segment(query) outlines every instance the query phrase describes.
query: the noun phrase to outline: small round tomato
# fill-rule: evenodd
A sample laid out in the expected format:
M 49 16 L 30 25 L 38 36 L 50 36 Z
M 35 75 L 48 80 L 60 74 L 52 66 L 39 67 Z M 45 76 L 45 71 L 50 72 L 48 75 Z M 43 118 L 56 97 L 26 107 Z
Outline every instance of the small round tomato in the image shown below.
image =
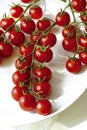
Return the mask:
M 2 18 L 0 22 L 0 26 L 3 30 L 7 30 L 9 28 L 10 31 L 12 29 L 14 25 L 12 24 L 15 22 L 13 18 Z M 13 26 L 12 27 L 12 25 L 13 25 Z
M 21 83 L 27 81 L 25 80 L 29 80 L 30 79 L 30 75 L 29 72 L 21 73 L 21 72 L 17 70 L 18 71 L 15 71 L 12 75 L 12 79 L 13 83 L 19 86 L 20 86 Z
M 11 94 L 13 99 L 17 101 L 19 101 L 20 97 L 23 96 L 23 92 L 22 87 L 16 86 L 12 88 Z
M 80 59 L 76 58 L 72 59 L 71 58 L 67 60 L 66 64 L 66 68 L 69 72 L 74 73 L 78 73 L 81 69 L 81 63 Z
M 38 30 L 43 31 L 47 29 L 49 26 L 50 28 L 51 22 L 47 19 L 42 19 L 37 21 L 37 26 Z
M 34 21 L 31 19 L 22 19 L 20 25 L 21 30 L 24 32 L 28 34 L 30 34 L 34 32 L 36 26 Z
M 83 35 L 81 35 L 78 39 L 78 44 L 83 47 L 86 47 L 87 49 L 87 36 Z
M 77 43 L 75 38 L 64 38 L 62 42 L 62 47 L 63 45 L 64 50 L 68 51 L 73 52 L 77 50 Z
M 83 22 L 87 22 L 87 8 L 80 13 L 80 18 Z
M 52 72 L 51 69 L 45 66 L 44 67 L 40 66 L 41 67 L 36 67 L 34 70 L 34 75 L 36 80 L 37 78 L 38 82 L 39 80 L 44 81 L 49 81 L 50 80 L 52 76 Z
M 24 43 L 25 39 L 25 36 L 23 32 L 21 31 L 16 32 L 18 31 L 11 31 L 9 35 L 9 39 L 12 44 L 16 46 L 19 46 Z
M 81 61 L 83 63 L 87 65 L 87 52 L 85 51 L 83 51 L 79 53 L 79 58 Z
M 29 16 L 30 14 L 31 18 L 36 19 L 40 19 L 42 17 L 43 13 L 43 11 L 41 7 L 39 6 L 32 6 L 31 8 L 30 6 L 29 12 Z
M 41 48 L 36 48 L 35 52 L 34 53 L 35 59 L 40 62 L 42 63 L 46 62 L 50 62 L 51 61 L 53 57 L 53 53 L 51 49 L 49 48 L 39 47 Z
M 54 34 L 50 32 L 50 34 L 49 32 L 46 36 L 42 36 L 39 42 L 39 46 L 40 45 L 48 47 L 52 47 L 56 44 L 57 40 L 56 36 L 54 35 L 56 34 Z
M 71 0 L 71 5 L 72 7 L 75 11 L 80 12 L 84 10 L 86 6 L 86 0 L 79 0 L 81 1 L 77 0 Z
M 62 34 L 64 38 L 68 38 L 71 37 L 72 38 L 76 36 L 76 29 L 74 25 L 68 25 L 70 26 L 65 26 L 62 31 Z
M 51 93 L 52 89 L 51 85 L 47 82 L 40 82 L 42 83 L 38 82 L 34 84 L 34 91 L 40 95 L 42 97 L 48 97 Z
M 40 100 L 36 102 L 36 111 L 38 114 L 46 116 L 47 115 L 51 113 L 52 111 L 52 106 L 49 100 L 48 100 L 42 99 L 44 100 Z
M 11 56 L 13 52 L 13 48 L 11 44 L 8 44 L 4 42 L 0 42 L 0 53 L 3 57 L 7 57 Z
M 19 105 L 23 110 L 27 111 L 31 111 L 35 108 L 36 102 L 36 100 L 34 96 L 30 94 L 26 94 L 28 95 L 23 95 L 19 100 Z
M 29 3 L 33 1 L 34 0 L 21 0 L 21 2 L 25 3 Z
M 39 39 L 39 38 L 41 34 L 41 32 L 37 31 L 39 32 L 35 32 L 30 35 L 30 40 L 36 43 L 37 39 Z
M 70 22 L 70 16 L 66 11 L 62 11 L 58 13 L 57 14 L 55 20 L 58 25 L 61 26 L 67 26 Z
M 23 8 L 21 6 L 17 5 L 13 6 L 10 8 L 10 15 L 15 18 L 21 17 L 20 16 L 23 12 Z

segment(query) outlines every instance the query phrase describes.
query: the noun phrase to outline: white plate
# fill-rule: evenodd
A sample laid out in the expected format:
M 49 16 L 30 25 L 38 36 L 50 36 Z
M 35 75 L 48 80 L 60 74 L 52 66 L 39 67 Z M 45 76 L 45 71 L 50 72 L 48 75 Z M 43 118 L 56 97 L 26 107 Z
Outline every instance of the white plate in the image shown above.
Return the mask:
M 61 44 L 62 36 L 61 38 L 61 33 L 59 33 L 59 27 L 58 30 L 58 41 L 55 47 L 53 47 L 54 54 L 54 58 L 53 61 L 48 64 L 51 68 L 53 72 L 53 77 L 51 81 L 50 81 L 52 85 L 53 89 L 53 90 L 52 94 L 50 98 L 52 102 L 53 106 L 53 113 L 47 116 L 42 116 L 38 114 L 34 113 L 26 112 L 21 109 L 16 101 L 13 100 L 11 96 L 11 89 L 12 89 L 14 85 L 12 82 L 11 76 L 15 70 L 14 64 L 15 60 L 17 58 L 17 54 L 15 51 L 12 57 L 4 61 L 2 65 L 0 67 L 0 125 L 4 125 L 13 126 L 27 124 L 43 120 L 61 112 L 68 107 L 75 101 L 79 98 L 79 97 L 84 91 L 87 85 L 86 81 L 87 79 L 87 70 L 83 69 L 82 72 L 76 75 L 72 74 L 67 72 L 64 65 L 65 65 L 66 57 L 69 53 L 68 54 L 62 49 Z M 51 0 L 49 4 L 49 0 L 47 0 L 45 1 L 47 2 L 45 8 L 47 8 L 48 12 L 46 15 L 48 16 L 54 17 L 54 16 L 60 8 L 61 6 L 57 3 Z M 8 4 L 11 4 L 11 1 L 9 0 L 8 1 L 4 0 L 1 2 L 0 3 L 1 7 L 0 8 L 0 13 L 1 19 L 3 14 L 9 10 L 9 8 Z M 19 2 L 19 0 L 14 0 L 14 2 Z M 51 12 L 50 15 L 49 14 L 49 12 Z M 57 30 L 57 27 L 56 28 Z

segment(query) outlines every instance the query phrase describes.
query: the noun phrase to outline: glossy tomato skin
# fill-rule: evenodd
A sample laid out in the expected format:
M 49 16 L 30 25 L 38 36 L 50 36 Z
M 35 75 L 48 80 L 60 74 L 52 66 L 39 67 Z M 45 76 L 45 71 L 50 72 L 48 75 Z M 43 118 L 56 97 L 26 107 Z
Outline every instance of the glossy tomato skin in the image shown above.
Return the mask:
M 56 36 L 55 35 L 55 34 L 50 32 L 50 34 L 49 32 L 46 36 L 42 36 L 40 40 L 39 45 L 45 46 L 48 47 L 52 47 L 56 44 L 57 40 Z
M 87 8 L 83 10 L 80 14 L 80 18 L 83 22 L 87 22 Z
M 19 104 L 21 108 L 25 111 L 33 111 L 31 110 L 35 109 L 36 101 L 35 97 L 33 95 L 29 94 L 25 95 L 23 95 L 19 100 Z
M 21 73 L 21 72 L 17 70 L 18 71 L 15 71 L 12 75 L 12 80 L 14 84 L 20 86 L 20 83 L 25 82 L 23 81 L 29 80 L 30 76 L 29 72 Z
M 74 73 L 78 73 L 81 69 L 81 63 L 80 59 L 74 58 L 76 59 L 68 59 L 66 63 L 66 68 L 69 72 Z
M 85 51 L 83 51 L 79 53 L 79 58 L 81 61 L 83 63 L 87 65 L 87 52 Z
M 57 13 L 55 20 L 58 25 L 61 26 L 67 26 L 70 22 L 70 16 L 66 11 L 62 11 L 62 12 Z
M 29 12 L 29 16 L 30 14 L 31 18 L 36 19 L 40 19 L 43 15 L 43 11 L 41 7 L 40 6 L 36 6 L 34 7 L 33 5 L 31 8 L 30 6 Z
M 43 81 L 49 81 L 50 80 L 52 76 L 52 72 L 51 69 L 45 66 L 43 67 L 37 67 L 34 69 L 34 73 L 35 79 Z
M 3 30 L 7 30 L 11 25 L 12 27 L 8 30 L 11 30 L 13 26 L 12 26 L 14 22 L 14 19 L 12 18 L 2 18 L 0 22 L 0 25 Z
M 32 2 L 34 0 L 22 0 L 20 1 L 26 4 Z
M 79 12 L 83 11 L 85 9 L 86 5 L 86 0 L 72 0 L 71 3 L 72 8 L 76 11 Z
M 24 43 L 25 39 L 25 36 L 23 32 L 22 31 L 16 32 L 18 31 L 11 31 L 9 35 L 9 39 L 11 43 L 15 46 L 19 46 Z
M 49 48 L 42 49 L 40 48 L 36 48 L 34 55 L 36 60 L 42 63 L 46 62 L 50 62 L 51 61 L 53 57 L 53 53 L 51 49 Z
M 18 6 L 12 6 L 10 9 L 10 15 L 15 18 L 21 17 L 20 16 L 23 12 L 23 8 L 22 7 L 17 5 Z
M 72 38 L 76 36 L 76 30 L 74 25 L 68 25 L 70 26 L 65 26 L 62 31 L 62 34 L 64 38 L 68 38 L 71 37 Z
M 12 88 L 11 94 L 13 99 L 17 101 L 19 101 L 20 97 L 23 96 L 23 92 L 22 87 L 16 86 Z
M 64 38 L 62 42 L 62 47 L 63 45 L 64 50 L 68 51 L 73 52 L 77 50 L 77 47 L 76 38 Z
M 33 33 L 35 29 L 36 26 L 34 21 L 32 19 L 26 20 L 27 19 L 22 19 L 20 25 L 21 30 L 26 33 L 29 34 Z
M 47 97 L 51 94 L 52 90 L 52 89 L 51 85 L 47 82 L 38 82 L 34 84 L 34 91 L 37 93 L 42 97 Z
M 83 47 L 86 47 L 87 49 L 87 37 L 83 35 L 81 35 L 78 39 L 78 44 Z
M 43 31 L 47 29 L 49 26 L 50 28 L 51 22 L 47 19 L 42 19 L 37 21 L 37 26 L 38 30 Z
M 0 53 L 3 57 L 7 57 L 11 56 L 13 52 L 13 48 L 11 44 L 7 44 L 3 42 L 0 42 Z
M 42 32 L 38 32 L 30 35 L 30 39 L 31 41 L 36 43 L 36 40 L 40 37 L 41 33 Z
M 36 102 L 36 112 L 41 115 L 45 116 L 51 113 L 52 111 L 52 106 L 49 100 L 42 99 L 44 100 L 40 100 Z

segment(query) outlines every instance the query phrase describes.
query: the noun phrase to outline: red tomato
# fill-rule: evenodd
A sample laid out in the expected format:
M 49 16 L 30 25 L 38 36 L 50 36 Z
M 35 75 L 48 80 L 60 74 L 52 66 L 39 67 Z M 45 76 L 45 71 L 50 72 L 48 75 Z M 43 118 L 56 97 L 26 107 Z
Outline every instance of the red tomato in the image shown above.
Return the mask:
M 22 31 L 16 32 L 18 31 L 11 31 L 9 35 L 9 39 L 12 44 L 16 46 L 19 46 L 24 43 L 25 40 L 25 36 L 23 32 Z
M 30 34 L 34 32 L 36 26 L 34 21 L 31 19 L 25 20 L 27 19 L 22 19 L 20 25 L 21 30 L 26 33 Z
M 16 6 L 12 6 L 10 9 L 10 13 L 12 17 L 16 18 L 20 17 L 20 16 L 23 12 L 23 8 L 21 6 L 17 5 Z
M 80 13 L 80 17 L 83 22 L 87 22 L 87 8 Z
M 30 40 L 36 43 L 36 40 L 40 38 L 41 32 L 38 31 L 38 32 L 35 33 L 35 32 L 30 35 Z
M 11 94 L 14 100 L 19 101 L 20 97 L 23 96 L 23 92 L 22 87 L 16 86 L 12 88 Z
M 53 53 L 51 49 L 49 48 L 45 48 L 41 47 L 43 48 L 36 48 L 35 52 L 34 53 L 35 59 L 40 62 L 42 63 L 46 62 L 50 62 L 51 61 L 53 57 Z
M 40 82 L 42 83 L 38 82 L 34 84 L 34 91 L 40 95 L 42 97 L 46 97 L 50 95 L 52 90 L 52 89 L 51 85 L 47 82 Z
M 36 100 L 34 96 L 30 94 L 26 94 L 28 95 L 23 95 L 19 100 L 19 104 L 22 109 L 26 111 L 31 111 L 35 108 L 36 102 Z
M 29 12 L 29 16 L 30 14 L 31 18 L 36 19 L 40 19 L 42 17 L 43 13 L 43 11 L 41 7 L 37 6 L 32 6 L 31 8 L 30 6 Z
M 68 25 L 70 26 L 65 26 L 62 31 L 62 34 L 64 38 L 68 38 L 71 37 L 71 38 L 76 36 L 76 30 L 74 25 Z
M 83 47 L 86 47 L 87 49 L 87 36 L 83 35 L 81 35 L 78 39 L 78 44 Z
M 36 67 L 34 70 L 34 75 L 36 80 L 37 78 L 38 82 L 39 80 L 44 81 L 49 81 L 51 79 L 52 75 L 51 69 L 45 66 L 43 67 L 39 66 L 41 67 Z
M 29 3 L 33 1 L 34 0 L 20 0 L 24 3 Z
M 64 50 L 68 51 L 73 52 L 77 50 L 77 46 L 76 39 L 74 38 L 64 38 L 62 42 L 62 47 L 63 45 Z
M 69 72 L 74 73 L 78 73 L 81 69 L 81 63 L 80 59 L 75 58 L 73 59 L 68 59 L 66 63 L 66 68 Z
M 48 100 L 42 99 L 44 100 L 40 100 L 36 102 L 36 111 L 38 114 L 46 116 L 47 115 L 51 113 L 52 111 L 52 106 L 49 100 Z
M 70 16 L 66 11 L 62 11 L 58 13 L 57 14 L 55 20 L 58 25 L 61 26 L 67 26 L 70 22 Z
M 23 57 L 27 56 L 31 54 L 34 48 L 34 44 L 26 45 L 22 44 L 19 49 L 20 53 Z
M 43 31 L 47 29 L 49 26 L 50 28 L 51 22 L 47 19 L 42 19 L 37 21 L 37 26 L 38 30 Z
M 86 6 L 86 0 L 71 0 L 71 5 L 74 10 L 80 12 L 84 10 Z
M 20 84 L 28 80 L 29 80 L 30 76 L 29 72 L 22 73 L 18 71 L 15 71 L 12 76 L 12 79 L 13 83 L 19 86 L 20 86 Z
M 85 51 L 79 53 L 79 57 L 82 63 L 86 64 L 87 66 L 87 52 Z
M 3 30 L 7 30 L 9 27 L 9 30 L 11 30 L 13 26 L 12 26 L 14 22 L 14 19 L 12 18 L 2 18 L 0 22 L 0 26 Z
M 11 44 L 3 43 L 5 42 L 0 42 L 0 53 L 3 57 L 7 57 L 11 56 L 13 52 L 13 48 Z
M 57 40 L 56 36 L 54 36 L 56 35 L 52 33 L 48 33 L 46 36 L 42 36 L 40 40 L 39 45 L 45 46 L 48 47 L 46 46 L 51 47 L 52 47 L 56 44 Z

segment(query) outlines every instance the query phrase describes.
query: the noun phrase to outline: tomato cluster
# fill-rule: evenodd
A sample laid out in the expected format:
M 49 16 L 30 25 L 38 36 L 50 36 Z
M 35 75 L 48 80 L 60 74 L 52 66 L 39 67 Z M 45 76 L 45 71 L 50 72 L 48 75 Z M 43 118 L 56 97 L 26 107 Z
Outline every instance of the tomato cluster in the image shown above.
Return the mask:
M 73 56 L 69 56 L 69 58 L 66 62 L 65 66 L 68 71 L 72 73 L 78 73 L 81 69 L 83 64 L 86 64 L 87 66 L 87 9 L 86 0 L 80 0 L 80 3 L 79 0 L 71 0 L 69 3 L 70 11 L 71 9 L 71 14 L 64 9 L 65 10 L 62 10 L 57 14 L 55 19 L 57 24 L 63 28 L 61 33 L 62 33 L 63 38 L 62 42 L 62 46 L 65 51 L 68 52 L 66 51 L 73 53 Z M 77 21 L 77 18 L 75 13 L 77 13 L 80 15 L 79 19 L 81 19 Z M 73 19 L 72 21 L 70 16 L 72 13 Z M 81 25 L 84 28 L 82 29 L 81 30 Z M 83 23 L 83 25 L 79 24 L 82 23 Z

